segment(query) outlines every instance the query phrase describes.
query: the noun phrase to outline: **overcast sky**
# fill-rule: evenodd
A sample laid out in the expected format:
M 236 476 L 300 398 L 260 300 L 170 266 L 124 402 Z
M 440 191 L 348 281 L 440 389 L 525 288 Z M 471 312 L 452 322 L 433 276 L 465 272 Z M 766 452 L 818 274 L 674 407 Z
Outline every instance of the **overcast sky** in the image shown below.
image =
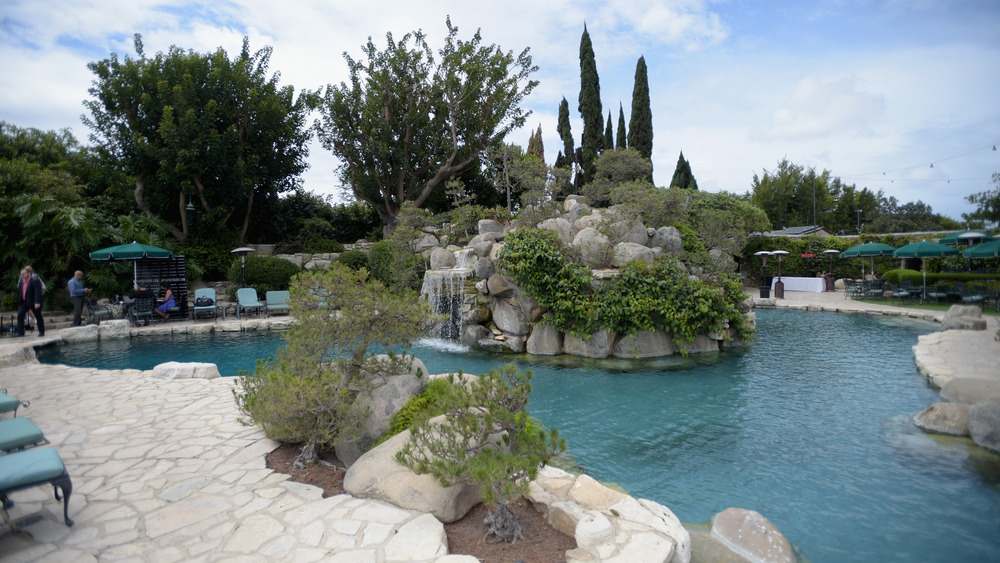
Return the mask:
M 176 46 L 204 53 L 222 47 L 234 58 L 247 35 L 253 49 L 272 45 L 271 70 L 281 72 L 281 84 L 310 90 L 346 79 L 345 51 L 358 59 L 369 35 L 381 46 L 387 31 L 396 36 L 421 28 L 435 49 L 442 45 L 447 15 L 466 40 L 479 28 L 485 42 L 516 53 L 530 46 L 540 84 L 524 104 L 533 112 L 526 127 L 509 140 L 526 147 L 530 131 L 542 126 L 547 163 L 552 164 L 561 145 L 556 132 L 558 104 L 563 96 L 570 102 L 573 133 L 579 146 L 582 123 L 576 110 L 579 91 L 579 40 L 586 23 L 595 51 L 605 117 L 610 109 L 616 130 L 620 103 L 628 120 L 636 60 L 644 55 L 648 68 L 654 135 L 654 183 L 667 186 L 682 150 L 703 191 L 749 192 L 754 174 L 774 169 L 782 158 L 838 176 L 849 184 L 884 191 L 903 202 L 920 200 L 956 219 L 971 209 L 964 196 L 994 188 L 990 178 L 1000 165 L 1000 75 L 1000 3 L 996 0 L 815 0 L 811 2 L 674 0 L 508 0 L 501 2 L 286 0 L 151 1 L 141 0 L 0 0 L 0 121 L 47 130 L 70 128 L 83 144 L 90 134 L 79 119 L 93 78 L 85 64 L 116 54 L 133 56 L 132 35 L 141 32 L 147 55 Z M 339 193 L 335 158 L 313 142 L 304 188 L 322 194 Z

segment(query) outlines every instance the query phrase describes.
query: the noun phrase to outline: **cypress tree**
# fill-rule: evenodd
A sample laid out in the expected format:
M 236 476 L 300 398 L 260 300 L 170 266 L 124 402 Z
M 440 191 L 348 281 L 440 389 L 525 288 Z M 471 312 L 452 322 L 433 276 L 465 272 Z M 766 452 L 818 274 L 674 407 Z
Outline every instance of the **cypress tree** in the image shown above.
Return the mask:
M 697 191 L 698 189 L 696 181 L 691 170 L 689 162 L 685 159 L 681 150 L 670 186 L 672 188 L 689 189 Z
M 617 143 L 615 147 L 617 149 L 626 149 L 626 141 L 627 138 L 625 121 L 622 104 L 620 102 L 620 112 L 618 120 L 617 135 Z
M 604 135 L 604 140 L 603 145 L 605 149 L 610 150 L 614 149 L 614 141 L 612 125 L 613 122 L 612 117 L 610 110 L 609 112 Z
M 644 157 L 651 160 L 653 136 L 652 122 L 646 64 L 643 57 L 640 57 L 637 62 L 635 73 L 631 114 L 628 135 L 628 146 L 635 149 Z
M 592 180 L 594 164 L 597 156 L 603 148 L 603 112 L 600 97 L 600 88 L 594 53 L 590 37 L 585 24 L 580 46 L 581 84 L 578 109 L 583 121 L 582 146 L 582 158 L 580 162 L 584 172 L 584 184 Z
M 571 130 L 568 101 L 563 97 L 559 106 L 557 128 L 558 133 L 563 142 L 563 150 L 559 153 L 562 158 L 557 158 L 556 167 L 561 167 L 570 168 L 575 158 L 574 142 Z
M 541 125 L 539 125 L 536 131 L 530 137 L 528 145 L 527 154 L 535 155 L 538 159 L 544 162 L 544 147 L 542 137 Z

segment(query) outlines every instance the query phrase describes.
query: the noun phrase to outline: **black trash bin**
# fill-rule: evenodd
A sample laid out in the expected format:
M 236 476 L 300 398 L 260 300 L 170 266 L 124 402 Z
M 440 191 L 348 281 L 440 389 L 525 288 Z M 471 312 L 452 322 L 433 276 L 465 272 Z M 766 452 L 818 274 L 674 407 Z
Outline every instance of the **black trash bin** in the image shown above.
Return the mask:
M 759 289 L 759 297 L 763 299 L 766 299 L 770 297 L 770 288 L 771 287 L 762 285 Z

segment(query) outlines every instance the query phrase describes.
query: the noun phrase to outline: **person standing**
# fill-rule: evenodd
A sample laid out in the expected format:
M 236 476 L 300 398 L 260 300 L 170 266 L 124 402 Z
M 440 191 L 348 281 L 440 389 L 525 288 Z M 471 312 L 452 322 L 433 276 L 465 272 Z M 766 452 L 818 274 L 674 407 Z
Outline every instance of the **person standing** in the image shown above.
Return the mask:
M 74 314 L 71 326 L 77 327 L 82 325 L 82 310 L 87 294 L 91 292 L 91 288 L 85 288 L 82 281 L 84 273 L 78 269 L 68 283 L 68 289 L 74 309 Z
M 22 270 L 18 286 L 18 325 L 17 330 L 18 336 L 24 336 L 25 330 L 25 317 L 30 310 L 33 314 L 37 322 L 39 337 L 44 336 L 44 322 L 42 312 L 42 283 L 39 277 L 35 276 L 32 268 L 28 266 Z

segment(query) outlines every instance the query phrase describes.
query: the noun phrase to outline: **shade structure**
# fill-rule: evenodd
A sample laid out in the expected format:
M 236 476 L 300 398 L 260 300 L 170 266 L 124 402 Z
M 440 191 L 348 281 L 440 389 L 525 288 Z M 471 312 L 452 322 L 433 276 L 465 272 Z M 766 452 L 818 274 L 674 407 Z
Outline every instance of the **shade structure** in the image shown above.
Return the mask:
M 854 246 L 840 253 L 840 258 L 868 257 L 872 257 L 872 272 L 874 272 L 874 257 L 891 256 L 896 249 L 888 244 L 872 242 Z M 864 264 L 862 261 L 862 278 L 864 278 Z
M 994 239 L 992 241 L 970 247 L 962 251 L 962 255 L 968 258 L 985 258 L 1000 257 L 1000 239 Z
M 983 231 L 975 230 L 966 230 L 954 233 L 953 233 L 941 238 L 939 242 L 946 245 L 955 245 L 961 242 L 966 243 L 976 240 L 988 239 L 990 235 Z
M 894 252 L 893 256 L 899 258 L 932 258 L 958 255 L 959 251 L 955 248 L 943 244 L 930 241 L 920 241 L 905 245 Z M 926 262 L 922 263 L 923 279 L 923 288 L 921 302 L 926 298 Z
M 142 244 L 134 242 L 106 248 L 94 251 L 89 254 L 92 261 L 133 261 L 133 284 L 137 283 L 137 270 L 136 261 L 143 259 L 172 259 L 175 257 L 172 251 L 155 246 Z

